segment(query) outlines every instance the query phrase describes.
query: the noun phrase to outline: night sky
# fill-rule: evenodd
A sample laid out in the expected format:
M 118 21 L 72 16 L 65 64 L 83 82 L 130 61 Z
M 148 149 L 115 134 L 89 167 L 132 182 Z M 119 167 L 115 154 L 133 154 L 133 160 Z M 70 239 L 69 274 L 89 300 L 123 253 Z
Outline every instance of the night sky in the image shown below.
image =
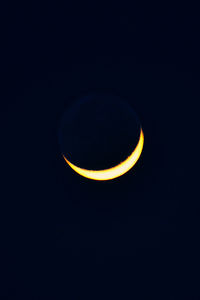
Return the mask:
M 1 270 L 2 276 L 0 292 L 1 299 L 170 299 L 200 299 L 199 282 L 199 197 L 197 191 L 199 174 L 197 169 L 199 114 L 198 105 L 200 93 L 199 44 L 199 18 L 195 9 L 175 7 L 110 8 L 86 7 L 56 7 L 50 4 L 46 7 L 27 6 L 20 7 L 16 3 L 16 7 L 6 8 L 3 17 L 0 120 L 1 124 L 1 227 Z M 143 153 L 134 168 L 124 175 L 111 181 L 97 182 L 79 176 L 63 160 L 58 140 L 59 125 L 64 111 L 79 99 L 92 93 L 98 94 L 105 93 L 125 99 L 136 111 L 141 121 L 145 139 Z

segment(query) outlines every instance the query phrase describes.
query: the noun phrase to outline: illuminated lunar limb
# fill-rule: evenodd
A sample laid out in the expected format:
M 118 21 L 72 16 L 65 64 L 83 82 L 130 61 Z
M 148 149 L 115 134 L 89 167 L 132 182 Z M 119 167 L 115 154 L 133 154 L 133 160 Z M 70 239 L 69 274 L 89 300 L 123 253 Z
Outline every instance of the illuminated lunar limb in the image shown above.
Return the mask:
M 127 159 L 116 166 L 108 169 L 102 170 L 89 170 L 81 168 L 73 164 L 69 161 L 67 159 L 63 154 L 63 156 L 65 160 L 72 169 L 80 175 L 87 178 L 94 180 L 104 181 L 105 180 L 110 180 L 118 177 L 124 174 L 130 170 L 136 163 L 141 155 L 144 143 L 144 135 L 142 129 L 140 129 L 140 135 L 139 140 L 137 145 L 132 153 Z

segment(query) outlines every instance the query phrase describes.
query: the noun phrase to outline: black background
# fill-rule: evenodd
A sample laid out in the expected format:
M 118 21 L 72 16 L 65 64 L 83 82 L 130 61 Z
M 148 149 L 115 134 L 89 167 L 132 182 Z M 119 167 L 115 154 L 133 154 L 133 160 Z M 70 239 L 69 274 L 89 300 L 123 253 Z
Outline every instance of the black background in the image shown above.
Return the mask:
M 198 250 L 199 228 L 198 224 L 199 210 L 197 189 L 198 181 L 197 163 L 199 86 L 199 20 L 197 8 L 162 5 L 138 7 L 94 6 L 71 7 L 49 4 L 45 6 L 16 5 L 2 8 L 1 103 L 1 169 L 2 173 L 1 188 L 1 228 L 2 270 L 1 293 L 5 299 L 199 299 L 199 279 Z M 60 154 L 57 137 L 58 124 L 64 110 L 77 99 L 91 92 L 108 92 L 126 99 L 135 109 L 141 120 L 145 136 L 144 150 L 138 163 L 132 170 L 120 178 L 107 182 L 90 181 L 74 173 L 64 162 Z

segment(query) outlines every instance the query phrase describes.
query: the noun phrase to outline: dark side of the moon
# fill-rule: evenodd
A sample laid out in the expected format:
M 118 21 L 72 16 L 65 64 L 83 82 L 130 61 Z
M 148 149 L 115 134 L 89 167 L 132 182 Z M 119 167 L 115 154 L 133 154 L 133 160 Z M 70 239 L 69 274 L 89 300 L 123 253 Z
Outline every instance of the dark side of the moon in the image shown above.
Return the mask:
M 97 95 L 93 94 L 77 100 L 72 106 L 66 108 L 66 110 L 62 116 L 59 128 L 59 142 L 62 153 L 70 162 L 79 167 L 90 170 L 103 170 L 113 167 L 126 160 L 134 150 L 139 140 L 141 125 L 139 119 L 131 106 L 124 100 L 116 96 L 104 95 Z

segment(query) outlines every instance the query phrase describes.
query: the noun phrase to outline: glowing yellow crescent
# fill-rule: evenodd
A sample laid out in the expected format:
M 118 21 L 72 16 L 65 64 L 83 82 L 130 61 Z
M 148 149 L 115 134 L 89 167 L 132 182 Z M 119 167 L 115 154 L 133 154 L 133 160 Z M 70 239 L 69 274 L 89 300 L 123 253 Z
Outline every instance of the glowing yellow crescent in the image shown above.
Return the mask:
M 128 171 L 135 165 L 139 158 L 141 154 L 143 148 L 144 140 L 144 135 L 142 130 L 141 128 L 139 141 L 136 147 L 132 153 L 127 159 L 116 166 L 108 169 L 102 170 L 91 170 L 83 169 L 79 167 L 75 166 L 75 165 L 68 161 L 64 155 L 63 156 L 65 160 L 74 171 L 83 176 L 90 179 L 103 181 L 104 180 L 110 180 L 120 176 L 124 174 Z

